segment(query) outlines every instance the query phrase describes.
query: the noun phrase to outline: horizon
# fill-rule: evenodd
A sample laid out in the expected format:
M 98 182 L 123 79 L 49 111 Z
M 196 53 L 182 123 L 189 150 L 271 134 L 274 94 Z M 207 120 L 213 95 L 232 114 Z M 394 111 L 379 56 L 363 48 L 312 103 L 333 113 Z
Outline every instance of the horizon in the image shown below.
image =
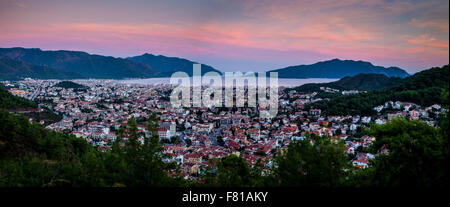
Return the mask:
M 188 2 L 182 1 L 122 2 L 118 1 L 96 2 L 83 1 L 67 2 L 4 0 L 0 2 L 0 47 L 7 48 L 13 47 L 36 48 L 43 50 L 58 50 L 79 51 L 106 56 L 121 58 L 131 57 L 147 53 L 169 57 L 178 57 L 211 66 L 221 71 L 250 71 L 259 72 L 299 65 L 307 65 L 334 59 L 371 62 L 374 66 L 399 67 L 411 74 L 434 67 L 440 67 L 448 64 L 449 54 L 449 2 L 437 0 L 424 2 L 418 1 L 377 1 L 365 2 L 343 1 L 310 2 L 306 1 L 287 1 L 273 3 L 269 1 L 204 1 Z

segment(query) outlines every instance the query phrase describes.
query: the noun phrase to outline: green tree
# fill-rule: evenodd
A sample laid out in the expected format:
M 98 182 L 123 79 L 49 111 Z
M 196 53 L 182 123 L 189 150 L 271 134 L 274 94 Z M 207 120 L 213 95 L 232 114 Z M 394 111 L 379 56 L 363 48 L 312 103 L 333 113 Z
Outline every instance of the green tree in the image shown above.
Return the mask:
M 205 171 L 203 176 L 205 181 L 205 184 L 210 186 L 231 187 L 248 187 L 252 186 L 252 182 L 251 169 L 245 159 L 244 159 L 233 154 L 226 157 L 222 158 L 218 160 L 210 160 L 213 164 Z
M 401 187 L 410 186 L 414 187 L 437 186 L 448 186 L 448 134 L 445 138 L 445 132 L 430 126 L 424 122 L 418 121 L 408 121 L 404 119 L 395 119 L 384 125 L 373 125 L 367 133 L 378 138 L 370 150 L 375 153 L 383 146 L 388 148 L 390 154 L 380 154 L 371 162 L 372 168 L 366 169 L 356 173 L 353 184 L 366 186 Z
M 218 136 L 217 138 L 217 142 L 220 146 L 224 146 L 225 144 L 225 143 L 222 136 Z
M 319 137 L 313 137 L 314 142 L 312 145 L 308 139 L 291 142 L 288 147 L 287 152 L 276 157 L 274 170 L 276 178 L 281 186 L 314 187 L 332 187 L 339 186 L 342 182 L 345 176 L 344 168 L 346 168 L 348 164 L 348 159 L 344 152 L 344 145 L 341 141 L 338 144 L 332 143 L 328 137 L 321 138 Z

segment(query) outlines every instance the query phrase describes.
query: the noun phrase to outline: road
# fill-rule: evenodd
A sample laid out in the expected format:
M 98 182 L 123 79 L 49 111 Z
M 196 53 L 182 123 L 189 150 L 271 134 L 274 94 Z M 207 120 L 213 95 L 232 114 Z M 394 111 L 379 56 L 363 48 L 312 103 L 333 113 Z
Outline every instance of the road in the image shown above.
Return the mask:
M 40 94 L 41 88 L 40 86 L 36 91 L 35 89 L 35 92 L 30 95 L 29 98 L 31 101 L 34 101 L 39 94 Z

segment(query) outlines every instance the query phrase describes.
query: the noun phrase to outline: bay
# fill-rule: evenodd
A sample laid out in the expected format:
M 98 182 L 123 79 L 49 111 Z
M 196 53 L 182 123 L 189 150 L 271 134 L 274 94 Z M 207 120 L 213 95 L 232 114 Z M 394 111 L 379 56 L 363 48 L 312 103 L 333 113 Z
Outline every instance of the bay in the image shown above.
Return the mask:
M 296 79 L 293 79 L 279 78 L 278 81 L 278 86 L 281 87 L 294 87 L 310 83 L 326 83 L 336 81 L 340 79 L 320 78 Z M 147 79 L 136 79 L 116 80 L 116 81 L 120 83 L 127 84 L 147 84 L 151 85 L 166 84 L 170 84 L 170 78 L 149 78 Z

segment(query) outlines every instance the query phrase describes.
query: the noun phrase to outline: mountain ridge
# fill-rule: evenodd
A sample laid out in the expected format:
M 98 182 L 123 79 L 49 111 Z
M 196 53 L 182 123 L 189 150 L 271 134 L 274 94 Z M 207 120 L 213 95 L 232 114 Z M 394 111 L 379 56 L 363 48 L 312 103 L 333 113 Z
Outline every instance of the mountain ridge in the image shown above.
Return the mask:
M 146 53 L 142 55 L 130 57 L 125 58 L 125 59 L 150 65 L 155 69 L 163 75 L 167 75 L 166 74 L 170 77 L 172 73 L 180 71 L 185 72 L 190 76 L 192 75 L 193 64 L 198 64 L 198 63 L 187 59 L 176 57 L 170 57 L 161 55 L 157 55 Z M 222 72 L 206 64 L 202 64 L 201 71 L 202 69 L 202 75 L 208 72 L 217 72 L 222 75 Z
M 401 79 L 395 85 L 382 89 L 369 91 L 366 93 L 361 93 L 353 95 L 332 97 L 330 100 L 321 100 L 310 105 L 315 108 L 322 109 L 323 113 L 327 115 L 372 115 L 376 113 L 373 109 L 376 106 L 381 105 L 388 101 L 398 101 L 415 103 L 416 104 L 427 107 L 433 104 L 444 104 L 443 96 L 443 92 L 449 90 L 449 64 L 442 67 L 435 67 L 421 71 L 405 78 Z
M 192 76 L 192 64 L 196 64 L 197 62 L 178 57 L 170 57 L 162 55 L 156 55 L 145 53 L 142 55 L 125 58 L 92 54 L 82 51 L 60 50 L 43 50 L 39 48 L 33 48 L 14 47 L 10 48 L 0 48 L 0 58 L 6 58 L 27 63 L 31 65 L 48 67 L 53 69 L 74 72 L 85 78 L 114 79 L 145 78 L 170 77 L 173 72 L 180 71 L 186 72 Z M 202 64 L 202 75 L 211 71 L 222 74 L 222 72 L 208 65 Z M 77 76 L 76 78 L 81 78 Z
M 323 61 L 308 65 L 302 65 L 290 66 L 283 68 L 267 71 L 270 72 L 278 72 L 278 77 L 281 78 L 342 78 L 346 76 L 354 76 L 361 73 L 370 74 L 372 73 L 377 74 L 383 74 L 389 77 L 400 77 L 402 78 L 410 75 L 404 70 L 400 68 L 396 67 L 388 67 L 376 66 L 369 62 L 358 60 L 359 61 L 351 60 L 342 60 L 335 58 L 335 59 Z
M 310 92 L 319 91 L 321 87 L 327 87 L 340 90 L 375 90 L 387 88 L 395 85 L 401 82 L 402 78 L 392 77 L 388 77 L 383 74 L 366 74 L 362 73 L 354 76 L 348 76 L 344 77 L 337 81 L 326 83 L 310 83 L 295 87 L 288 90 L 295 90 L 301 92 Z
M 91 54 L 81 51 L 59 50 L 42 50 L 39 48 L 30 48 L 14 47 L 12 48 L 0 48 L 0 58 L 8 58 L 17 61 L 21 61 L 31 65 L 42 66 L 58 70 L 62 70 L 76 73 L 85 78 L 110 79 L 145 78 L 149 78 L 170 77 L 173 72 L 180 71 L 185 72 L 192 76 L 192 65 L 198 62 L 178 57 L 170 57 L 162 55 L 156 55 L 145 53 L 141 55 L 124 58 Z M 368 74 L 374 73 L 379 74 L 383 74 L 389 77 L 406 77 L 410 75 L 401 68 L 376 66 L 369 62 L 364 61 L 342 60 L 336 58 L 331 60 L 323 61 L 308 65 L 301 65 L 291 66 L 279 69 L 266 71 L 267 72 L 278 72 L 278 78 L 342 78 L 346 76 L 354 76 L 361 73 Z M 216 72 L 223 74 L 222 72 L 208 65 L 202 64 L 202 75 L 208 72 Z
M 21 61 L 17 61 L 12 59 L 6 58 L 0 58 L 0 80 L 19 80 L 24 78 L 45 79 L 73 79 L 84 78 L 83 76 L 75 72 L 64 70 L 60 70 L 52 68 L 45 66 L 38 66 L 34 65 Z
M 15 48 L 0 48 L 0 57 L 4 57 L 40 66 L 46 66 L 61 70 L 66 70 L 78 73 L 87 78 L 106 78 L 119 79 L 127 77 L 133 78 L 157 76 L 157 72 L 153 70 L 150 66 L 144 64 L 110 56 L 92 55 L 85 52 L 61 50 L 55 51 L 46 51 L 36 48 L 30 49 L 17 47 Z

